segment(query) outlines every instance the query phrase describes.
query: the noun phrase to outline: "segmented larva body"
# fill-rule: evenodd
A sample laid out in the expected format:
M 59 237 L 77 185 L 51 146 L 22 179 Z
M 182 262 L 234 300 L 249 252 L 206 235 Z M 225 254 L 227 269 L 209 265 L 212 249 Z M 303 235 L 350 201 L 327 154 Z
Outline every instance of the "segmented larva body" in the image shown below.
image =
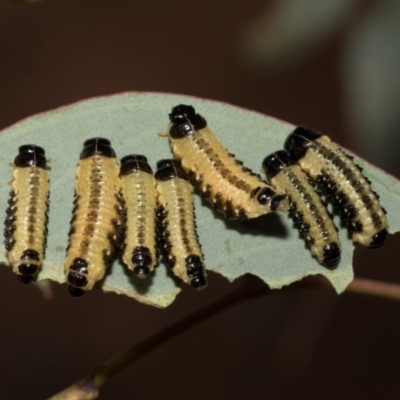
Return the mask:
M 182 166 L 192 183 L 199 188 L 203 196 L 209 199 L 215 208 L 224 212 L 226 218 L 242 220 L 254 218 L 273 211 L 287 211 L 289 207 L 288 201 L 285 195 L 278 193 L 258 175 L 252 172 L 224 148 L 211 129 L 207 126 L 207 122 L 201 115 L 197 114 L 192 106 L 180 105 L 173 108 L 169 115 L 171 123 L 168 130 L 172 150 L 176 158 L 181 159 Z
M 124 199 L 126 216 L 126 226 L 124 250 L 122 259 L 127 266 L 131 270 L 140 278 L 146 278 L 153 270 L 157 260 L 156 227 L 156 218 L 157 196 L 156 183 L 151 168 L 147 162 L 146 157 L 139 155 L 129 155 L 121 158 L 121 168 L 120 173 L 122 193 Z
M 388 224 L 385 211 L 380 204 L 378 195 L 371 189 L 369 180 L 362 174 L 361 169 L 352 161 L 352 157 L 343 152 L 337 144 L 331 141 L 328 137 L 310 129 L 298 127 L 286 138 L 285 149 L 293 160 L 313 179 L 317 186 L 328 198 L 339 211 L 340 217 L 346 222 L 348 230 L 352 235 L 352 240 L 370 248 L 377 248 L 383 245 L 388 233 Z
M 277 151 L 264 159 L 262 164 L 269 181 L 274 188 L 287 194 L 291 205 L 289 211 L 289 215 L 293 220 L 296 227 L 309 247 L 311 252 L 317 259 L 319 263 L 330 269 L 336 268 L 340 260 L 340 241 L 337 233 L 337 229 L 332 219 L 320 198 L 308 181 L 307 176 L 302 171 L 298 165 L 295 165 L 285 151 Z
M 113 261 L 116 251 L 121 244 L 122 220 L 123 215 L 122 200 L 120 191 L 119 167 L 116 161 L 116 155 L 110 144 L 109 140 L 101 138 L 93 138 L 84 142 L 84 146 L 80 155 L 75 186 L 75 196 L 73 213 L 69 235 L 69 244 L 64 268 L 69 286 L 68 289 L 71 295 L 77 297 L 81 296 L 88 290 L 92 289 L 95 283 L 103 278 L 107 267 Z
M 5 232 L 7 256 L 13 270 L 20 282 L 27 284 L 32 281 L 43 261 L 46 242 L 48 211 L 49 181 L 49 173 L 43 148 L 33 145 L 19 146 L 19 153 L 14 161 L 13 179 L 10 183 L 12 190 L 10 194 L 9 206 L 7 210 L 7 217 L 5 221 Z
M 184 281 L 199 289 L 206 288 L 207 282 L 204 261 L 197 235 L 196 230 L 194 211 L 193 189 L 191 185 L 185 178 L 185 176 L 178 163 L 174 160 L 162 160 L 157 163 L 158 170 L 155 175 L 157 184 L 158 198 L 158 204 L 157 214 L 159 219 L 158 226 L 158 233 L 160 249 L 167 263 L 167 266 L 172 269 L 173 273 Z

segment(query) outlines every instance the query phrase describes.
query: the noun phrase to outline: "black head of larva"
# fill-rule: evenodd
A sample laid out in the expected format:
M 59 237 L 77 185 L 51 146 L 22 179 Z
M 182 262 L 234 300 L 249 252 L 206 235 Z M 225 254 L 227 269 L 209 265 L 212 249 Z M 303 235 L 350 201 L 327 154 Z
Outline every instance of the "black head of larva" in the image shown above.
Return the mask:
M 29 145 L 24 145 L 19 147 L 19 153 L 14 160 L 14 165 L 17 167 L 32 167 L 36 166 L 47 170 L 47 164 L 45 156 L 45 152 L 43 148 L 32 144 L 27 144 Z
M 340 260 L 340 249 L 337 243 L 333 242 L 329 243 L 324 246 L 323 261 L 323 265 L 329 269 L 335 269 L 337 266 Z
M 266 156 L 262 163 L 262 167 L 265 171 L 267 178 L 270 179 L 277 175 L 279 172 L 289 165 L 293 164 L 292 160 L 285 151 L 281 150 Z
M 121 159 L 120 176 L 124 176 L 137 171 L 142 171 L 150 174 L 154 174 L 150 166 L 147 161 L 147 158 L 143 155 L 139 155 L 133 154 L 125 156 Z
M 83 149 L 80 155 L 80 159 L 84 159 L 95 155 L 99 155 L 107 157 L 117 157 L 113 149 L 109 140 L 108 139 L 96 137 L 97 138 L 92 138 L 85 141 L 83 145 Z
M 157 162 L 157 170 L 154 176 L 156 180 L 162 181 L 166 181 L 175 177 L 179 177 L 186 180 L 186 175 L 181 166 L 179 160 L 171 159 L 162 159 Z
M 297 161 L 303 157 L 304 157 L 311 143 L 316 140 L 322 136 L 319 132 L 303 127 L 297 127 L 286 139 L 284 145 L 285 150 L 294 161 Z
M 196 131 L 205 128 L 207 124 L 206 120 L 199 114 L 197 114 L 193 106 L 187 105 L 179 105 L 174 107 L 169 115 L 170 120 L 172 125 L 169 130 L 169 133 L 172 138 L 178 139 L 194 133 Z

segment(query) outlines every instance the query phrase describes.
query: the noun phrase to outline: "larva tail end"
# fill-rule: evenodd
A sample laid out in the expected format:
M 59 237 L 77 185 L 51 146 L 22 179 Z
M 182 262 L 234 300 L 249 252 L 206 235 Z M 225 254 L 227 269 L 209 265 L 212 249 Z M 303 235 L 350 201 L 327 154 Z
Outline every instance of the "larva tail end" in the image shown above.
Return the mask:
M 138 246 L 133 249 L 131 260 L 132 264 L 134 265 L 133 272 L 138 278 L 143 279 L 147 277 L 150 274 L 151 270 L 150 268 L 153 262 L 153 258 L 149 248 L 144 246 Z
M 133 271 L 137 278 L 138 277 L 140 279 L 144 279 L 149 276 L 150 272 L 150 270 L 148 266 L 146 265 L 138 265 L 134 267 Z
M 388 230 L 384 229 L 382 230 L 373 236 L 372 240 L 368 247 L 370 249 L 375 249 L 380 247 L 384 245 L 386 239 L 388 234 Z
M 190 282 L 192 287 L 196 288 L 197 290 L 201 290 L 206 288 L 208 283 L 206 278 L 205 275 L 199 275 L 201 276 L 194 277 Z
M 334 269 L 338 266 L 340 259 L 340 248 L 339 246 L 335 241 L 324 246 L 323 260 L 322 263 L 326 268 L 330 269 Z
M 283 194 L 276 194 L 272 199 L 270 205 L 271 211 L 287 212 L 290 208 L 290 204 L 289 200 L 287 196 Z
M 17 279 L 20 283 L 27 284 L 31 283 L 33 279 L 33 275 L 23 275 L 17 274 Z
M 82 289 L 74 287 L 69 285 L 68 288 L 68 292 L 74 297 L 80 297 L 84 295 L 86 291 Z

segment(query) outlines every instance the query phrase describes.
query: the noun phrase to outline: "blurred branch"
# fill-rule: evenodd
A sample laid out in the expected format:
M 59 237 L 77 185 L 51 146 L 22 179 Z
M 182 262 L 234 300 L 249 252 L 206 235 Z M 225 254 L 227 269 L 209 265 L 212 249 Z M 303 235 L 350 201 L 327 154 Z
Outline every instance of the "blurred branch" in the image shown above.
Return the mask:
M 242 302 L 272 293 L 281 293 L 268 289 L 264 283 L 257 279 L 250 278 L 252 283 L 247 282 L 238 289 L 219 300 L 199 310 L 164 329 L 117 355 L 94 369 L 91 374 L 48 399 L 49 400 L 91 400 L 97 398 L 100 387 L 119 371 L 141 358 L 178 335 L 214 316 Z M 356 278 L 348 287 L 346 291 L 381 297 L 400 301 L 400 285 L 360 278 Z M 308 287 L 317 288 L 331 288 L 329 281 L 322 277 L 312 277 L 291 285 L 289 289 L 303 289 Z

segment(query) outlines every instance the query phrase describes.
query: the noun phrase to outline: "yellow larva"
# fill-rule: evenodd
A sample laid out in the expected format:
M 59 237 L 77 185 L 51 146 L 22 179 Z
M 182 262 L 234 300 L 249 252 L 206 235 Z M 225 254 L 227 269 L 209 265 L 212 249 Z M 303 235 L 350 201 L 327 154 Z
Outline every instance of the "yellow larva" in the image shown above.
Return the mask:
M 84 146 L 80 155 L 75 186 L 75 196 L 73 214 L 66 259 L 64 266 L 70 294 L 76 297 L 82 296 L 86 291 L 92 289 L 95 283 L 103 278 L 107 267 L 113 260 L 117 249 L 121 243 L 122 218 L 123 212 L 121 204 L 119 170 L 115 153 L 110 144 L 109 140 L 101 138 L 93 138 L 84 142 Z
M 200 189 L 203 196 L 209 199 L 215 208 L 224 212 L 227 218 L 242 220 L 249 218 L 254 218 L 273 211 L 287 211 L 289 207 L 288 201 L 285 195 L 278 193 L 259 176 L 253 173 L 224 148 L 213 132 L 207 125 L 206 120 L 196 112 L 192 106 L 178 105 L 172 109 L 172 113 L 169 115 L 171 123 L 168 130 L 172 150 L 176 158 L 181 159 L 182 166 L 192 183 Z
M 147 162 L 146 157 L 139 155 L 129 155 L 121 158 L 121 168 L 120 172 L 122 195 L 125 203 L 126 221 L 126 228 L 124 250 L 122 260 L 139 278 L 144 278 L 149 275 L 154 268 L 157 260 L 156 229 L 156 221 L 157 193 L 155 180 L 151 168 Z
M 184 281 L 199 289 L 206 287 L 207 283 L 206 275 L 203 257 L 199 243 L 195 225 L 193 191 L 192 187 L 188 181 L 184 178 L 184 174 L 176 160 L 162 160 L 157 163 L 158 169 L 155 176 L 157 182 L 158 200 L 158 205 L 157 214 L 159 219 L 158 226 L 158 230 L 160 249 L 167 263 L 167 266 L 172 269 L 173 273 Z
M 302 171 L 299 166 L 295 165 L 285 151 L 278 151 L 265 158 L 262 164 L 265 171 L 270 182 L 274 188 L 287 194 L 291 204 L 289 215 L 293 220 L 301 235 L 310 248 L 311 252 L 317 259 L 319 263 L 330 269 L 336 268 L 340 259 L 340 243 L 336 227 L 333 222 L 332 219 L 320 198 L 308 181 L 306 175 Z
M 5 231 L 7 256 L 13 270 L 20 282 L 27 284 L 32 281 L 43 261 L 46 241 L 49 186 L 49 172 L 47 166 L 44 149 L 34 145 L 19 146 L 19 153 L 14 161 L 13 179 L 10 184 L 12 189 L 5 224 Z
M 285 149 L 289 154 L 310 177 L 314 180 L 318 187 L 339 210 L 340 217 L 347 223 L 347 227 L 352 236 L 353 241 L 370 248 L 377 248 L 383 245 L 388 233 L 388 224 L 385 211 L 380 204 L 378 195 L 371 189 L 369 180 L 361 173 L 361 169 L 352 161 L 352 157 L 343 152 L 337 144 L 331 141 L 328 137 L 310 129 L 298 127 L 286 138 Z

